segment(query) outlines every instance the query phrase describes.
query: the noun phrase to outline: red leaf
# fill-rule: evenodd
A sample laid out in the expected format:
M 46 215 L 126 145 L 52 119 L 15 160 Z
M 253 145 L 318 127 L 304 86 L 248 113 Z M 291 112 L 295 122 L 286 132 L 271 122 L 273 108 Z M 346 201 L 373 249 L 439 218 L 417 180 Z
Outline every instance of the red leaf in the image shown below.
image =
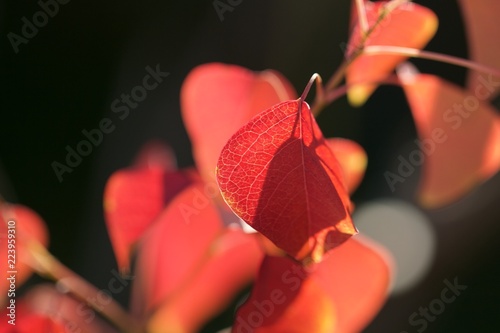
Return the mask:
M 199 66 L 191 71 L 182 86 L 181 95 L 182 116 L 193 145 L 193 153 L 197 168 L 205 181 L 214 182 L 214 171 L 220 151 L 232 134 L 258 113 L 282 101 L 296 98 L 296 94 L 293 88 L 282 75 L 274 71 L 253 72 L 240 66 L 212 63 Z
M 308 277 L 308 274 L 300 264 L 286 257 L 278 257 L 266 256 L 263 261 L 249 299 L 238 309 L 232 331 L 234 333 L 244 332 L 249 333 L 328 333 L 335 332 L 336 316 L 333 301 L 322 289 L 315 279 Z
M 345 241 L 356 232 L 348 212 L 349 198 L 343 184 L 340 166 L 325 141 L 307 103 L 303 102 L 299 108 L 299 100 L 280 103 L 256 116 L 230 139 L 222 151 L 217 168 L 217 178 L 222 195 L 228 204 L 237 215 L 280 247 L 298 260 L 311 259 L 316 262 L 321 260 L 323 253 Z
M 358 186 L 362 180 L 367 166 L 367 155 L 363 148 L 355 142 L 351 140 L 340 138 L 327 138 L 327 143 L 330 148 L 339 162 L 344 175 L 346 186 L 348 190 L 351 194 Z
M 18 300 L 15 305 L 16 305 L 15 322 L 14 320 L 15 325 L 10 324 L 9 309 L 4 308 L 0 314 L 3 320 L 0 323 L 0 332 L 5 333 L 67 333 L 63 322 L 58 322 L 49 316 L 31 311 L 23 300 Z
M 222 224 L 216 208 L 207 196 L 203 195 L 203 185 L 195 184 L 188 187 L 183 191 L 166 207 L 157 220 L 144 235 L 139 246 L 133 298 L 134 312 L 142 315 L 156 307 L 166 298 L 170 296 L 187 280 L 197 273 L 196 269 L 206 256 L 211 243 L 222 231 Z
M 498 23 L 498 15 L 500 8 L 500 2 L 497 0 L 460 0 L 459 2 L 462 8 L 462 12 L 465 20 L 465 25 L 467 36 L 467 42 L 469 46 L 469 51 L 471 59 L 484 65 L 496 68 L 500 68 L 500 43 L 496 42 L 500 39 L 500 27 Z M 491 75 L 487 75 L 473 71 L 470 71 L 467 86 L 472 92 L 482 89 L 483 93 L 489 94 L 489 97 L 493 97 L 500 89 L 500 82 L 496 81 L 492 81 Z
M 403 82 L 403 86 L 413 113 L 421 144 L 424 148 L 419 153 L 424 158 L 422 179 L 419 189 L 419 196 L 422 204 L 428 207 L 434 207 L 448 204 L 458 199 L 477 185 L 494 175 L 500 169 L 500 118 L 495 109 L 485 102 L 479 93 L 475 95 L 462 89 L 435 76 L 421 74 Z
M 104 321 L 82 301 L 78 301 L 56 290 L 54 286 L 46 284 L 47 285 L 38 285 L 26 293 L 23 297 L 16 300 L 16 315 L 15 326 L 8 324 L 5 312 L 1 313 L 2 319 L 6 319 L 0 322 L 0 332 L 7 333 L 63 333 L 74 332 L 97 333 L 116 333 L 117 331 Z M 104 306 L 104 300 L 101 306 Z
M 11 275 L 6 271 L 17 271 L 16 276 L 16 286 L 19 287 L 31 276 L 32 270 L 26 262 L 30 260 L 28 247 L 28 242 L 32 240 L 36 241 L 44 246 L 48 245 L 49 235 L 45 223 L 39 215 L 27 207 L 21 205 L 4 203 L 0 202 L 0 256 L 5 259 L 0 261 L 1 276 L 0 283 L 0 291 L 1 295 L 6 295 L 10 282 L 6 279 Z M 13 257 L 8 258 L 8 254 L 12 254 L 12 252 L 8 252 L 8 245 L 15 245 L 15 263 L 7 261 Z M 7 266 L 13 263 L 14 268 Z
M 349 33 L 353 33 L 352 32 L 355 26 L 359 23 L 358 20 L 358 12 L 356 2 L 357 1 L 353 0 L 351 2 L 350 12 L 349 29 Z M 373 4 L 367 0 L 363 0 L 365 3 L 365 8 L 368 4 L 369 5 Z
M 434 35 L 437 29 L 438 23 L 436 15 L 428 8 L 412 3 L 401 5 L 384 18 L 365 41 L 365 46 L 374 45 L 380 45 L 419 48 L 423 48 Z M 373 82 L 379 82 L 385 79 L 399 63 L 403 62 L 407 57 L 396 55 L 372 55 L 362 54 L 347 67 L 346 80 L 348 85 L 356 84 L 348 90 L 348 97 L 351 104 L 359 106 L 365 103 L 378 85 Z M 366 3 L 366 13 L 369 26 L 372 27 L 377 21 L 387 1 L 371 3 Z M 362 44 L 363 36 L 359 23 L 354 29 L 349 42 L 346 56 L 348 57 Z
M 390 281 L 391 269 L 391 261 L 379 247 L 363 241 L 358 236 L 349 240 L 329 253 L 321 263 L 312 265 L 307 270 L 298 263 L 285 257 L 266 257 L 263 262 L 249 299 L 239 308 L 233 328 L 233 332 L 263 333 L 272 332 L 294 333 L 327 332 L 344 333 L 359 332 L 374 318 L 385 302 Z
M 168 327 L 181 327 L 186 332 L 197 332 L 208 320 L 222 311 L 242 288 L 250 283 L 255 277 L 263 256 L 256 234 L 246 234 L 239 230 L 227 229 L 221 236 L 214 240 L 207 251 L 210 252 L 210 257 L 206 262 L 184 287 L 176 291 L 174 295 L 168 298 L 154 314 L 148 324 L 148 331 L 159 332 Z
M 168 151 L 158 150 L 157 146 L 150 146 L 139 155 L 138 162 L 140 166 L 118 171 L 111 176 L 106 185 L 104 196 L 104 209 L 106 223 L 119 268 L 123 272 L 128 272 L 130 264 L 130 255 L 133 246 L 148 227 L 160 213 L 168 202 L 180 191 L 195 180 L 197 175 L 192 171 L 172 171 L 174 163 L 168 159 Z
M 370 323 L 385 303 L 390 285 L 393 269 L 392 259 L 386 250 L 368 239 L 360 235 L 350 239 L 341 246 L 337 248 L 326 258 L 324 263 L 320 263 L 313 275 L 324 292 L 330 296 L 335 306 L 337 317 L 337 326 L 335 332 L 342 333 L 359 332 Z

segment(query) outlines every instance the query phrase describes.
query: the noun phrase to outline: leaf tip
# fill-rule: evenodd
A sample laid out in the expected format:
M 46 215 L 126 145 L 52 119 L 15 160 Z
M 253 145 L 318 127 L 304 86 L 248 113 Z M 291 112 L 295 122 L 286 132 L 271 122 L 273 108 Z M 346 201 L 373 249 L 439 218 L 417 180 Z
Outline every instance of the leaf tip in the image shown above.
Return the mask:
M 443 193 L 436 193 L 435 191 L 425 190 L 421 190 L 417 195 L 417 199 L 418 203 L 422 208 L 431 210 L 436 208 L 443 207 L 451 203 L 457 199 Z
M 401 64 L 396 68 L 396 72 L 399 79 L 402 83 L 406 85 L 410 85 L 414 83 L 420 73 L 416 67 L 412 63 L 408 62 L 405 62 Z
M 369 85 L 363 84 L 358 84 L 349 89 L 347 94 L 348 100 L 351 105 L 355 107 L 360 107 L 364 105 L 372 93 L 374 89 Z

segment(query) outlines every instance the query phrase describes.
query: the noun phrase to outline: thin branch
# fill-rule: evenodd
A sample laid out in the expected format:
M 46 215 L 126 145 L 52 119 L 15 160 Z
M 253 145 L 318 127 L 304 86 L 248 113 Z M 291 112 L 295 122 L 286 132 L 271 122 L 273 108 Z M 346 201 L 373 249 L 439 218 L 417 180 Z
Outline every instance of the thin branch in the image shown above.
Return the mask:
M 355 86 L 360 83 L 355 82 L 353 83 L 340 86 L 333 90 L 328 92 L 325 96 L 324 102 L 326 106 L 341 97 L 347 94 L 347 92 L 351 87 Z M 364 83 L 382 85 L 390 85 L 401 86 L 401 81 L 396 75 L 392 75 L 383 80 L 381 80 L 366 82 L 362 82 Z
M 366 13 L 365 2 L 365 0 L 356 0 L 356 6 L 358 17 L 359 22 L 363 36 L 364 37 L 368 31 L 369 29 L 368 21 Z
M 381 12 L 375 23 L 370 27 L 366 35 L 366 37 L 363 41 L 363 44 L 359 46 L 359 49 L 362 49 L 366 40 L 381 23 L 384 19 L 396 9 L 403 4 L 411 2 L 413 0 L 394 0 L 385 4 L 381 11 Z
M 37 273 L 43 276 L 46 276 L 58 282 L 66 289 L 80 299 L 86 302 L 95 310 L 100 313 L 118 328 L 121 332 L 130 333 L 142 332 L 139 325 L 117 302 L 113 300 L 108 304 L 104 306 L 97 301 L 98 289 L 68 268 L 48 252 L 42 245 L 35 241 L 31 240 L 28 243 L 28 248 L 30 252 L 32 262 L 28 262 Z
M 384 9 L 377 19 L 377 21 L 366 31 L 366 35 L 362 39 L 362 41 L 341 64 L 327 82 L 325 86 L 325 95 L 328 96 L 343 80 L 347 69 L 349 65 L 365 52 L 365 42 L 373 32 L 380 24 L 386 16 L 396 9 L 399 6 L 412 1 L 410 0 L 393 0 L 385 5 Z M 317 116 L 325 106 L 329 104 L 327 97 L 321 103 L 317 101 L 313 104 L 312 109 L 313 114 Z
M 385 15 L 386 15 L 391 12 L 398 7 L 403 4 L 411 2 L 411 0 L 394 0 L 389 2 L 384 6 L 384 10 L 386 11 Z
M 352 55 L 349 59 L 344 60 L 333 75 L 332 76 L 327 83 L 325 88 L 326 92 L 330 91 L 330 90 L 334 89 L 341 83 L 343 79 L 348 66 L 351 62 L 355 60 L 359 54 L 361 52 L 356 52 L 356 53 Z
M 500 70 L 495 68 L 490 67 L 465 59 L 453 56 L 411 48 L 392 46 L 372 45 L 370 46 L 366 46 L 363 51 L 364 54 L 393 54 L 424 59 L 427 59 L 455 65 L 471 69 L 479 72 L 490 73 L 496 76 L 500 77 Z

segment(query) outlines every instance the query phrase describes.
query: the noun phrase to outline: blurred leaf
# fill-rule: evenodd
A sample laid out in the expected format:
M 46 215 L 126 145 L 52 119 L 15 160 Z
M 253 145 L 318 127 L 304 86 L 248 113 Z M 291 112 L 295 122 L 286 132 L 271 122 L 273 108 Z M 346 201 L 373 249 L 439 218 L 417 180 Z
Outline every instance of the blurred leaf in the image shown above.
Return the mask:
M 465 21 L 465 25 L 467 36 L 467 41 L 469 48 L 470 58 L 479 63 L 495 68 L 500 68 L 500 43 L 497 42 L 500 40 L 500 27 L 498 23 L 498 15 L 500 8 L 500 2 L 496 0 L 459 0 Z M 479 87 L 484 85 L 485 74 L 470 71 L 467 86 L 471 91 L 475 91 Z M 500 90 L 500 81 L 494 85 L 489 87 L 490 96 L 492 97 Z
M 120 170 L 114 173 L 107 182 L 104 194 L 104 211 L 107 228 L 120 271 L 129 272 L 131 250 L 136 242 L 174 196 L 184 188 L 196 180 L 196 174 L 193 170 L 181 171 L 172 170 L 176 163 L 169 158 L 169 151 L 161 149 L 157 146 L 148 146 L 139 155 L 137 161 L 138 165 L 124 170 Z
M 312 265 L 306 269 L 296 262 L 286 257 L 266 257 L 262 265 L 250 297 L 238 310 L 232 332 L 252 332 L 256 333 L 273 332 L 294 333 L 327 332 L 343 333 L 360 332 L 380 310 L 386 300 L 391 274 L 391 259 L 378 247 L 356 236 L 327 254 L 321 263 Z
M 117 333 L 117 330 L 112 327 L 101 318 L 83 302 L 75 300 L 69 296 L 58 291 L 54 286 L 46 284 L 47 285 L 39 285 L 28 291 L 23 297 L 16 300 L 16 315 L 15 326 L 7 323 L 5 309 L 2 313 L 2 320 L 0 323 L 0 331 L 6 333 L 65 333 L 70 332 L 93 333 Z M 100 305 L 105 307 L 107 303 Z
M 179 327 L 188 332 L 197 332 L 203 324 L 226 308 L 238 292 L 255 278 L 263 256 L 256 234 L 246 234 L 239 230 L 226 229 L 221 236 L 214 240 L 207 250 L 209 257 L 205 264 L 199 269 L 197 274 L 192 276 L 189 283 L 166 299 L 155 312 L 148 324 L 148 329 L 153 332 L 160 332 L 167 327 Z
M 350 57 L 357 48 L 364 43 L 365 46 L 375 45 L 396 46 L 422 49 L 434 35 L 438 26 L 438 20 L 435 14 L 427 8 L 413 3 L 408 3 L 399 6 L 384 18 L 365 40 L 359 24 L 355 25 L 348 44 L 346 57 Z M 362 54 L 348 66 L 346 74 L 347 85 L 353 85 L 348 91 L 348 99 L 351 104 L 357 106 L 363 105 L 379 84 L 373 83 L 382 81 L 393 71 L 398 64 L 404 61 L 408 57 L 396 55 L 368 55 Z M 389 1 L 371 2 L 367 1 L 366 5 L 368 24 L 372 28 L 383 12 L 384 7 Z
M 199 66 L 192 70 L 183 83 L 181 95 L 182 116 L 193 146 L 193 153 L 197 168 L 206 182 L 213 182 L 216 164 L 220 151 L 232 134 L 258 113 L 281 101 L 296 98 L 296 94 L 290 83 L 280 74 L 274 71 L 253 72 L 242 67 L 217 63 L 211 63 Z
M 348 189 L 349 193 L 353 193 L 362 181 L 367 165 L 367 155 L 363 148 L 358 144 L 351 140 L 340 138 L 330 138 L 325 141 L 334 154 L 340 165 L 343 172 L 346 185 Z
M 203 193 L 203 186 L 199 184 L 194 184 L 189 186 L 178 195 L 164 210 L 159 216 L 154 224 L 147 230 L 142 238 L 138 250 L 136 269 L 137 275 L 135 281 L 132 305 L 133 303 L 135 313 L 145 313 L 156 307 L 167 297 L 176 291 L 192 275 L 197 273 L 197 268 L 204 259 L 212 242 L 222 231 L 222 222 L 214 205 Z
M 299 333 L 303 332 L 328 333 L 335 332 L 336 315 L 332 300 L 324 291 L 314 278 L 306 276 L 309 275 L 300 264 L 286 257 L 276 257 L 266 256 L 261 266 L 258 277 L 249 298 L 238 310 L 232 332 L 277 333 Z
M 403 82 L 403 86 L 412 110 L 422 148 L 418 153 L 423 158 L 423 173 L 419 191 L 419 197 L 422 204 L 428 207 L 438 207 L 451 203 L 464 195 L 477 185 L 494 175 L 500 167 L 500 119 L 496 110 L 482 100 L 480 95 L 476 95 L 441 79 L 437 76 L 421 74 Z M 413 157 L 417 162 L 420 158 Z

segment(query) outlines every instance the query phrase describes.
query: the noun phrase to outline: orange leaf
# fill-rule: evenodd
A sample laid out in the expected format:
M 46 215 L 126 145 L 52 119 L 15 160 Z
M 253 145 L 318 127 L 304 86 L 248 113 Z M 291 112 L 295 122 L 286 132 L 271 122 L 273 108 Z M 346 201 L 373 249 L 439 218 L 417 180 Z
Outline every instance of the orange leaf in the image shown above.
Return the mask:
M 143 315 L 159 305 L 165 299 L 173 294 L 196 273 L 199 266 L 205 259 L 211 243 L 222 231 L 222 224 L 216 208 L 207 196 L 203 194 L 203 184 L 195 184 L 189 186 L 183 191 L 166 207 L 157 220 L 144 235 L 139 246 L 133 298 L 134 312 Z
M 148 146 L 138 155 L 138 166 L 115 172 L 107 182 L 104 194 L 104 208 L 106 224 L 118 265 L 121 271 L 126 273 L 129 269 L 131 249 L 144 232 L 160 213 L 166 204 L 180 191 L 195 180 L 197 175 L 192 171 L 176 171 L 172 170 L 174 163 L 168 157 L 168 151 L 158 150 L 158 146 Z
M 405 81 L 403 85 L 410 104 L 417 128 L 421 144 L 424 148 L 418 153 L 423 159 L 423 176 L 419 190 L 419 196 L 422 204 L 428 207 L 434 207 L 448 204 L 458 199 L 477 185 L 494 175 L 500 167 L 500 119 L 495 109 L 484 101 L 484 96 L 466 91 L 435 76 L 422 74 Z M 421 158 L 413 158 L 418 161 Z
M 232 332 L 237 333 L 243 332 L 248 333 L 328 333 L 335 332 L 336 314 L 332 300 L 324 291 L 313 277 L 308 277 L 308 274 L 300 264 L 286 257 L 278 257 L 266 256 L 262 264 L 250 296 L 237 312 Z
M 210 257 L 206 262 L 185 286 L 176 292 L 162 303 L 159 309 L 155 312 L 148 324 L 148 330 L 152 332 L 159 332 L 166 327 L 180 327 L 187 332 L 199 331 L 202 325 L 206 323 L 209 319 L 221 312 L 241 289 L 252 281 L 256 275 L 263 256 L 256 234 L 246 234 L 239 230 L 227 229 L 221 236 L 214 240 L 207 250 Z
M 437 29 L 438 20 L 435 14 L 427 8 L 413 3 L 408 3 L 399 6 L 383 19 L 364 42 L 364 46 L 375 45 L 396 46 L 422 49 L 434 35 Z M 396 55 L 366 55 L 362 54 L 348 66 L 346 74 L 347 85 L 354 85 L 348 91 L 348 99 L 351 104 L 357 106 L 363 105 L 377 87 L 376 83 L 385 79 L 399 63 L 403 62 L 408 57 Z M 373 3 L 366 2 L 368 24 L 371 28 L 377 21 L 388 1 L 382 1 Z M 363 37 L 359 24 L 354 27 L 348 46 L 346 56 L 349 57 L 363 42 Z
M 363 148 L 355 142 L 351 140 L 340 138 L 330 138 L 325 140 L 339 162 L 343 172 L 345 180 L 349 193 L 353 193 L 362 181 L 367 165 L 367 155 Z
M 279 247 L 298 260 L 307 260 L 320 261 L 324 253 L 343 242 L 356 232 L 348 212 L 350 201 L 343 183 L 340 166 L 325 141 L 307 103 L 296 100 L 280 103 L 254 117 L 251 121 L 234 134 L 222 151 L 217 167 L 217 179 L 223 197 L 234 212 L 242 219 L 267 237 Z
M 182 116 L 193 145 L 193 153 L 197 168 L 206 182 L 213 182 L 215 168 L 220 151 L 232 134 L 258 113 L 281 101 L 296 98 L 296 94 L 293 88 L 282 75 L 274 71 L 253 72 L 239 66 L 216 63 L 210 63 L 198 67 L 192 70 L 182 85 L 181 96 Z
M 500 8 L 500 2 L 496 0 L 459 0 L 465 20 L 465 24 L 470 54 L 471 59 L 484 65 L 496 68 L 500 68 L 500 43 L 496 42 L 500 39 L 500 27 L 498 24 L 498 15 Z M 487 94 L 492 98 L 500 89 L 500 82 L 492 80 L 491 75 L 470 71 L 467 85 L 470 90 L 474 92 L 479 89 L 483 89 L 483 94 Z
M 390 259 L 377 247 L 361 241 L 359 236 L 349 240 L 329 253 L 321 263 L 315 264 L 306 269 L 296 262 L 286 257 L 266 257 L 262 265 L 249 299 L 238 310 L 232 332 L 261 333 L 273 332 L 294 333 L 325 332 L 345 333 L 359 332 L 371 321 L 381 308 L 386 299 L 391 274 Z
M 324 263 L 319 264 L 313 275 L 324 292 L 328 294 L 333 301 L 337 315 L 336 333 L 342 333 L 359 332 L 370 323 L 385 303 L 390 285 L 393 267 L 392 259 L 384 249 L 370 240 L 358 235 L 337 248 L 326 258 Z

